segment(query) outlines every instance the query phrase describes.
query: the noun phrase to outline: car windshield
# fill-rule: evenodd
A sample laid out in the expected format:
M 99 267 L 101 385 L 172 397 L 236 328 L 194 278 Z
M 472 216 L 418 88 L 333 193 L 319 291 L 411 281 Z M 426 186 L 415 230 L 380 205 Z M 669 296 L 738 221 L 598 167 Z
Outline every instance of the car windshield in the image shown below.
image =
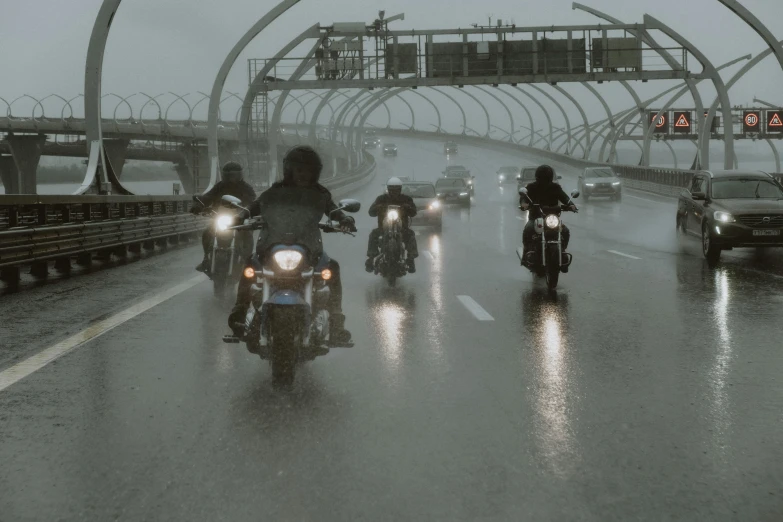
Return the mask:
M 437 180 L 436 185 L 438 187 L 464 187 L 465 183 L 463 179 L 459 178 L 453 178 L 451 179 L 441 179 Z
M 783 191 L 771 180 L 756 178 L 731 178 L 727 179 L 715 179 L 712 183 L 712 199 L 779 199 L 783 198 Z
M 520 170 L 515 167 L 501 167 L 498 172 L 501 174 L 515 174 L 519 172 L 519 171 Z
M 591 178 L 599 178 L 612 177 L 616 177 L 615 173 L 610 169 L 596 169 L 592 170 L 588 170 L 585 175 L 586 177 Z
M 432 185 L 426 184 L 412 184 L 410 185 L 403 185 L 402 189 L 402 193 L 409 196 L 413 198 L 433 198 L 436 196 L 435 189 Z
M 536 170 L 535 168 L 528 168 L 530 169 L 525 169 L 522 174 L 523 179 L 534 179 Z
M 384 146 L 387 148 L 392 148 L 396 147 L 396 145 L 392 143 L 389 143 Z

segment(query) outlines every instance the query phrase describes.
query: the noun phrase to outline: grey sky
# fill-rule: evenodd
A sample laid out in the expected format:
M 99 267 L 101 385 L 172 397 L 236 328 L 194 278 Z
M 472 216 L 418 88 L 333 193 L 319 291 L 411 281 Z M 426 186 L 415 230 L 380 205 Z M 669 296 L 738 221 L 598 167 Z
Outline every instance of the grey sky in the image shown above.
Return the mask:
M 227 52 L 250 26 L 277 2 L 266 0 L 125 0 L 115 18 L 105 59 L 104 91 L 126 95 L 140 91 L 157 94 L 165 92 L 193 93 L 210 90 L 214 76 Z M 90 31 L 101 0 L 0 0 L 3 6 L 0 27 L 0 96 L 9 99 L 25 93 L 41 96 L 54 92 L 70 98 L 83 91 L 84 60 Z M 225 89 L 243 93 L 247 85 L 247 57 L 271 57 L 279 47 L 313 23 L 330 24 L 335 21 L 371 21 L 382 8 L 390 15 L 404 11 L 407 20 L 397 23 L 396 28 L 468 27 L 472 22 L 487 23 L 487 16 L 513 21 L 519 26 L 598 22 L 591 15 L 571 9 L 571 0 L 498 0 L 479 2 L 457 2 L 453 0 L 303 0 L 263 34 L 237 62 Z M 747 53 L 756 54 L 764 49 L 763 41 L 727 9 L 714 0 L 583 0 L 586 4 L 610 13 L 627 22 L 640 22 L 645 11 L 683 33 L 717 64 Z M 780 88 L 783 73 L 773 57 L 768 59 L 732 91 L 732 104 L 751 103 L 753 96 L 783 104 Z M 783 20 L 783 2 L 779 0 L 743 0 L 744 4 L 775 30 L 777 21 Z M 612 109 L 627 108 L 632 100 L 616 83 L 596 87 L 612 101 Z M 603 117 L 603 110 L 582 86 L 566 86 L 578 100 L 584 102 L 591 117 Z M 672 84 L 654 82 L 636 85 L 642 94 L 652 94 Z M 506 126 L 505 112 L 493 101 L 487 101 L 500 125 Z M 440 97 L 438 101 L 450 118 L 446 124 L 458 124 L 446 98 Z M 425 119 L 431 112 L 420 100 L 409 98 Z M 701 90 L 705 100 L 712 100 L 715 91 L 704 81 Z M 469 108 L 470 118 L 483 118 L 477 108 Z M 33 105 L 20 102 L 14 106 L 15 112 Z M 407 121 L 406 109 L 400 104 L 400 117 Z M 692 105 L 689 95 L 678 105 Z M 375 120 L 385 124 L 385 115 L 377 114 Z M 571 125 L 578 123 L 578 113 L 574 112 Z M 571 109 L 561 95 L 552 93 Z M 518 123 L 527 123 L 521 114 Z

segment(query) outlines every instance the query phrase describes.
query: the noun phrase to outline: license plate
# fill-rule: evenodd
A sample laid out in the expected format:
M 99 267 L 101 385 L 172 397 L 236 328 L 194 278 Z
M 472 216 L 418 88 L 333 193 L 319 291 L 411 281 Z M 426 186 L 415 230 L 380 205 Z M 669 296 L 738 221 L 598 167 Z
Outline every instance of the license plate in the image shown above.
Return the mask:
M 779 230 L 753 230 L 753 236 L 777 236 L 781 235 L 781 231 Z

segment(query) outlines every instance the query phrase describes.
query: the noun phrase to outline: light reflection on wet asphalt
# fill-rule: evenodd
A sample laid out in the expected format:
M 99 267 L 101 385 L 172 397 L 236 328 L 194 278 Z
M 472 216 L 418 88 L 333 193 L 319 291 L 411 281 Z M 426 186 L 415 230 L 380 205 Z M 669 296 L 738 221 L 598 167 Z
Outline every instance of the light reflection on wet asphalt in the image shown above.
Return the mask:
M 519 266 L 515 253 L 524 223 L 513 188 L 497 186 L 493 174 L 500 165 L 535 162 L 463 147 L 451 163 L 467 165 L 477 176 L 477 193 L 471 209 L 446 208 L 443 233 L 420 230 L 418 272 L 401 279 L 395 288 L 363 270 L 365 233 L 375 225 L 365 210 L 385 179 L 415 166 L 417 179 L 435 178 L 445 165 L 441 144 L 395 139 L 401 150 L 398 158 L 379 158 L 379 175 L 359 196 L 365 206 L 357 220 L 359 237 L 327 237 L 326 246 L 345 271 L 345 310 L 357 347 L 334 352 L 302 368 L 293 389 L 284 393 L 269 386 L 269 367 L 237 346 L 221 343 L 229 303 L 214 303 L 207 285 L 200 285 L 121 326 L 0 394 L 0 519 L 124 519 L 417 520 L 783 520 L 783 402 L 781 334 L 783 255 L 731 252 L 718 269 L 707 268 L 695 246 L 677 243 L 671 203 L 625 198 L 621 205 L 602 201 L 580 202 L 580 214 L 563 216 L 572 231 L 573 266 L 554 296 Z M 190 277 L 198 246 L 155 260 L 52 285 L 83 317 L 99 317 L 112 302 L 88 282 L 111 279 L 111 293 L 155 292 L 166 283 L 147 271 Z M 29 341 L 40 325 L 22 320 L 10 331 L 0 370 L 43 347 Z M 45 287 L 0 299 L 0 311 L 33 316 L 47 296 Z M 478 322 L 455 297 L 469 295 L 496 319 Z M 48 339 L 67 326 L 68 317 L 54 314 Z M 562 169 L 566 191 L 576 187 L 573 169 Z M 641 259 L 616 257 L 610 249 Z

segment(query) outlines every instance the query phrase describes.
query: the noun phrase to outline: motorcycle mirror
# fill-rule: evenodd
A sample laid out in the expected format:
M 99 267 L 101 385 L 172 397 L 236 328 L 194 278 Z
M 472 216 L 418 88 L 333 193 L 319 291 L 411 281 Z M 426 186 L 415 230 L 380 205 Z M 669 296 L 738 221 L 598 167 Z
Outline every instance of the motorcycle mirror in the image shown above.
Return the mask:
M 578 198 L 580 196 L 580 192 L 577 190 L 575 190 L 571 192 L 571 197 L 574 199 Z
M 521 187 L 518 189 L 518 193 L 521 195 L 527 195 L 528 193 L 527 189 L 525 187 Z
M 339 210 L 343 210 L 347 212 L 354 213 L 359 211 L 361 207 L 361 203 L 357 200 L 353 199 L 343 199 L 345 200 L 340 200 L 339 205 Z
M 237 207 L 241 205 L 241 200 L 233 196 L 229 195 L 224 195 L 221 199 L 224 203 L 228 204 L 228 205 Z

